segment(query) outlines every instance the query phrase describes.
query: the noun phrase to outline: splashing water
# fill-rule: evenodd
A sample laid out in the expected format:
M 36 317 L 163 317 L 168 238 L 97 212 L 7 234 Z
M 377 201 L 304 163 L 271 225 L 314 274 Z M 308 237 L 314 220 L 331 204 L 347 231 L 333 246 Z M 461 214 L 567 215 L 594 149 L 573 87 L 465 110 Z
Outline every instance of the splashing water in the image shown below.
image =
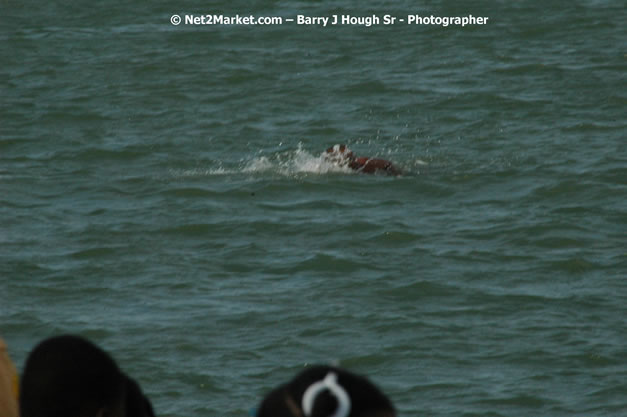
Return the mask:
M 288 176 L 300 174 L 354 173 L 349 167 L 336 164 L 324 157 L 322 152 L 318 155 L 314 155 L 301 148 L 303 146 L 299 144 L 298 149 L 291 151 L 281 152 L 270 158 L 262 156 L 249 161 L 243 166 L 242 171 L 247 173 L 256 172 L 272 172 Z
M 216 161 L 216 166 L 209 168 L 196 168 L 180 170 L 171 170 L 172 175 L 178 177 L 218 176 L 223 175 L 264 173 L 285 176 L 337 174 L 356 174 L 357 172 L 338 160 L 331 158 L 323 151 L 319 153 L 311 153 L 303 148 L 300 142 L 296 149 L 280 151 L 262 156 L 260 150 L 255 157 L 242 159 L 230 164 L 223 161 Z M 416 158 L 413 164 L 415 167 L 428 165 L 428 163 Z M 411 170 L 406 170 L 404 174 L 410 174 Z

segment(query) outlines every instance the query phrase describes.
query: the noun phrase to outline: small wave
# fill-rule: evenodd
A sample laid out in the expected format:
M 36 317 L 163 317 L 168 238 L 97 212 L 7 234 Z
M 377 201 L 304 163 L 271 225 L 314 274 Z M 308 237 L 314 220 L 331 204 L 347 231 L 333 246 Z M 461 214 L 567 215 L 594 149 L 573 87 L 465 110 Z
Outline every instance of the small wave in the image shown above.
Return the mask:
M 217 166 L 219 167 L 208 169 L 199 168 L 187 169 L 170 169 L 170 175 L 177 178 L 190 178 L 211 176 L 216 175 L 220 175 L 233 174 L 238 172 L 237 170 L 233 170 L 227 169 L 222 166 Z

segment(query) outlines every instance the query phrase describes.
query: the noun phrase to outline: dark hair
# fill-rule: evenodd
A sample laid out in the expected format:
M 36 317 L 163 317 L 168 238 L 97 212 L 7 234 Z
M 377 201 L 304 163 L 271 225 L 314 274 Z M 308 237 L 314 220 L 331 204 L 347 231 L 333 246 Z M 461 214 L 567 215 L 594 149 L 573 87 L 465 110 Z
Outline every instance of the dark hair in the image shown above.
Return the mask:
M 21 417 L 83 417 L 99 415 L 103 417 L 153 417 L 154 413 L 150 402 L 144 395 L 136 382 L 122 373 L 113 359 L 104 351 L 92 343 L 80 337 L 68 335 L 49 338 L 40 343 L 30 354 L 26 362 L 22 377 L 19 402 Z

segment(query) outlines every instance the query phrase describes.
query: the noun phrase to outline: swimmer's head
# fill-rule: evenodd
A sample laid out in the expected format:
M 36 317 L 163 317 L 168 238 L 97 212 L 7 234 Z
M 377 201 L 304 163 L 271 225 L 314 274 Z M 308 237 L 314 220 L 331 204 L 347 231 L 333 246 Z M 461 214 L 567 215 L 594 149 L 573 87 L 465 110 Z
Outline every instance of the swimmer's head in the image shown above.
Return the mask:
M 328 148 L 323 155 L 328 160 L 335 163 L 342 164 L 346 163 L 354 159 L 355 157 L 353 153 L 346 145 L 342 144 L 337 144 Z

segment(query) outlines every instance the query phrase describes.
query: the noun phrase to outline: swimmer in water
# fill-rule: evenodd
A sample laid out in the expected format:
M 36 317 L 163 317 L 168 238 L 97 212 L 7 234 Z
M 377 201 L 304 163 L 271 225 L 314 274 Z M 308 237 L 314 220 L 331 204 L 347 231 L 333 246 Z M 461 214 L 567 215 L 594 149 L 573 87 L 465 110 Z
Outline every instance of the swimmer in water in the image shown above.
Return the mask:
M 342 144 L 340 145 L 335 145 L 327 149 L 323 155 L 329 161 L 341 166 L 347 166 L 356 171 L 370 174 L 381 173 L 389 175 L 400 175 L 403 173 L 388 160 L 365 157 L 356 157 L 350 149 L 346 145 Z

